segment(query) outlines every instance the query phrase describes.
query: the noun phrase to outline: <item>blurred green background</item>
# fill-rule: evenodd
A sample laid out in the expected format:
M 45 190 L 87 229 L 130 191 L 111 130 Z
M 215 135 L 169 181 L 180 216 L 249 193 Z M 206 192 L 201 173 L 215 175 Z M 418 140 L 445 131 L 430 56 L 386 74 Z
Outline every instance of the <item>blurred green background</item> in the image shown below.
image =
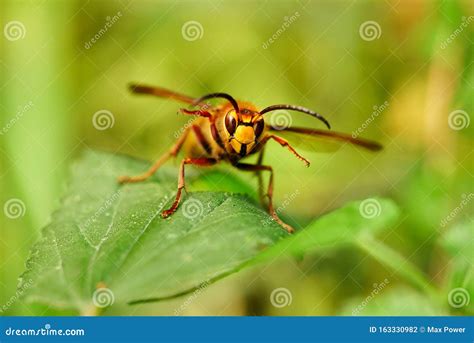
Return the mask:
M 361 136 L 381 141 L 386 149 L 374 155 L 347 146 L 333 154 L 305 153 L 313 165 L 308 169 L 284 149 L 270 143 L 265 160 L 275 168 L 275 199 L 277 206 L 297 192 L 284 211 L 284 217 L 302 227 L 316 217 L 351 200 L 380 195 L 393 198 L 402 208 L 401 220 L 381 240 L 419 268 L 445 297 L 456 286 L 464 286 L 472 297 L 472 280 L 465 280 L 466 271 L 472 271 L 473 249 L 460 251 L 459 244 L 473 248 L 472 224 L 473 162 L 473 70 L 474 14 L 472 1 L 92 1 L 5 1 L 1 3 L 0 110 L 0 203 L 4 209 L 0 216 L 0 305 L 7 304 L 1 314 L 20 315 L 65 314 L 47 306 L 33 306 L 16 300 L 16 285 L 32 244 L 37 240 L 52 211 L 58 207 L 65 188 L 70 162 L 88 147 L 153 160 L 168 148 L 189 118 L 177 115 L 178 103 L 129 95 L 126 85 L 132 81 L 164 86 L 196 97 L 214 91 L 228 92 L 238 99 L 252 101 L 260 108 L 277 103 L 295 103 L 311 108 L 327 116 L 335 131 L 354 132 L 364 124 Z M 423 293 L 359 250 L 349 247 L 326 254 L 310 255 L 298 260 L 285 260 L 241 272 L 205 289 L 182 314 L 197 315 L 349 315 L 371 294 L 374 285 L 390 280 L 384 289 L 364 306 L 364 314 L 472 314 L 472 304 L 463 308 L 436 305 Z M 187 297 L 168 302 L 113 309 L 107 313 L 131 315 L 171 314 Z M 267 299 L 277 286 L 292 289 L 292 305 L 276 309 Z M 113 113 L 112 127 L 99 131 L 93 124 L 93 115 L 101 109 Z M 7 215 L 6 205 L 11 199 L 20 199 L 22 215 L 15 219 Z M 293 125 L 319 127 L 315 121 L 295 114 Z M 235 171 L 239 178 L 256 187 L 256 178 Z

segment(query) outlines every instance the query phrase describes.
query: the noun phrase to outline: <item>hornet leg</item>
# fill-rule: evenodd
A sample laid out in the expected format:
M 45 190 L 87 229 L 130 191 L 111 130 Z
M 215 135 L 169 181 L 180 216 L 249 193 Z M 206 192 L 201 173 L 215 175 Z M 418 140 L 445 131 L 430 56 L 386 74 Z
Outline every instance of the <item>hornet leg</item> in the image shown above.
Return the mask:
M 217 162 L 215 159 L 207 158 L 186 158 L 182 160 L 180 167 L 178 179 L 178 187 L 176 196 L 174 201 L 170 208 L 162 212 L 162 217 L 167 218 L 176 211 L 179 205 L 181 199 L 182 191 L 185 187 L 185 165 L 190 164 L 202 166 L 209 166 L 214 164 Z
M 267 194 L 269 201 L 268 209 L 269 213 L 274 219 L 278 223 L 287 231 L 290 233 L 294 233 L 294 228 L 287 224 L 282 221 L 279 217 L 273 206 L 273 170 L 271 166 L 261 165 L 255 165 L 243 163 L 236 163 L 234 166 L 241 170 L 248 171 L 258 172 L 259 171 L 270 171 L 270 178 L 268 187 Z

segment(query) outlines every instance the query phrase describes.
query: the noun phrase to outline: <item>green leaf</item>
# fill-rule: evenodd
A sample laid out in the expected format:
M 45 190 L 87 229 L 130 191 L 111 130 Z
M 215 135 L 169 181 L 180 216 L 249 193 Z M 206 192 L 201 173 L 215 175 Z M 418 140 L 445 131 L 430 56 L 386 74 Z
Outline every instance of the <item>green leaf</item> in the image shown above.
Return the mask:
M 115 303 L 123 303 L 146 298 L 160 298 L 173 296 L 235 271 L 264 248 L 273 244 L 288 234 L 277 224 L 268 220 L 268 215 L 250 202 L 245 196 L 223 193 L 192 193 L 184 197 L 179 209 L 170 219 L 162 219 L 159 213 L 171 203 L 176 188 L 176 171 L 160 170 L 154 181 L 121 186 L 116 183 L 117 176 L 138 174 L 147 168 L 147 163 L 102 153 L 88 152 L 73 168 L 71 185 L 61 207 L 53 216 L 50 224 L 44 229 L 41 241 L 35 245 L 20 284 L 26 300 L 45 303 L 62 308 L 73 308 L 85 313 L 89 312 L 93 303 L 93 294 L 97 287 L 106 287 L 112 292 Z M 266 221 L 269 225 L 261 226 L 262 221 Z
M 221 170 L 210 170 L 203 174 L 192 183 L 192 188 L 196 190 L 209 191 L 229 192 L 240 193 L 244 193 L 252 197 L 252 198 L 256 198 L 256 190 L 254 186 L 246 182 L 236 176 L 235 173 L 224 172 Z
M 59 210 L 54 213 L 50 223 L 43 231 L 42 239 L 34 246 L 27 264 L 26 272 L 22 275 L 19 287 L 26 301 L 45 303 L 51 306 L 76 309 L 82 313 L 95 313 L 95 306 L 103 304 L 96 294 L 106 290 L 115 303 L 133 303 L 162 300 L 175 297 L 200 288 L 227 275 L 264 259 L 337 247 L 351 242 L 369 232 L 373 234 L 391 225 L 398 215 L 398 209 L 392 201 L 383 199 L 369 199 L 379 206 L 375 216 L 364 216 L 361 207 L 366 201 L 352 203 L 340 209 L 325 215 L 291 237 L 262 209 L 257 206 L 246 196 L 231 193 L 197 192 L 185 194 L 177 212 L 168 219 L 161 219 L 160 212 L 172 203 L 176 189 L 177 170 L 163 168 L 148 182 L 119 186 L 116 181 L 118 175 L 136 175 L 147 169 L 148 163 L 124 157 L 90 151 L 73 167 L 71 184 Z M 196 174 L 190 169 L 186 175 L 189 189 L 193 189 Z M 230 186 L 231 180 L 228 176 L 220 177 L 214 172 L 210 179 L 213 184 L 222 179 Z
M 303 230 L 287 239 L 283 240 L 273 247 L 261 254 L 261 258 L 271 258 L 285 254 L 291 253 L 296 255 L 310 251 L 319 251 L 338 247 L 352 243 L 359 238 L 369 233 L 376 234 L 381 230 L 392 226 L 399 215 L 399 210 L 393 201 L 386 199 L 375 198 L 362 201 L 352 202 L 337 210 L 327 214 L 316 220 Z

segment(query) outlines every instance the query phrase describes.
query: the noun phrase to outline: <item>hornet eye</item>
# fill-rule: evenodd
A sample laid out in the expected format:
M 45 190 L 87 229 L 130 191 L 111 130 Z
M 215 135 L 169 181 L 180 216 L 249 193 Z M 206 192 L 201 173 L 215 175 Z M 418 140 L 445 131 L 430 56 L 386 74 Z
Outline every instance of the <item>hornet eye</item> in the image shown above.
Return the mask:
M 229 111 L 231 112 L 228 112 L 225 118 L 225 126 L 227 130 L 231 135 L 235 133 L 237 122 L 233 114 L 233 111 Z
M 263 131 L 264 127 L 264 122 L 263 120 L 259 120 L 254 124 L 254 128 L 255 136 L 257 137 L 261 135 Z

